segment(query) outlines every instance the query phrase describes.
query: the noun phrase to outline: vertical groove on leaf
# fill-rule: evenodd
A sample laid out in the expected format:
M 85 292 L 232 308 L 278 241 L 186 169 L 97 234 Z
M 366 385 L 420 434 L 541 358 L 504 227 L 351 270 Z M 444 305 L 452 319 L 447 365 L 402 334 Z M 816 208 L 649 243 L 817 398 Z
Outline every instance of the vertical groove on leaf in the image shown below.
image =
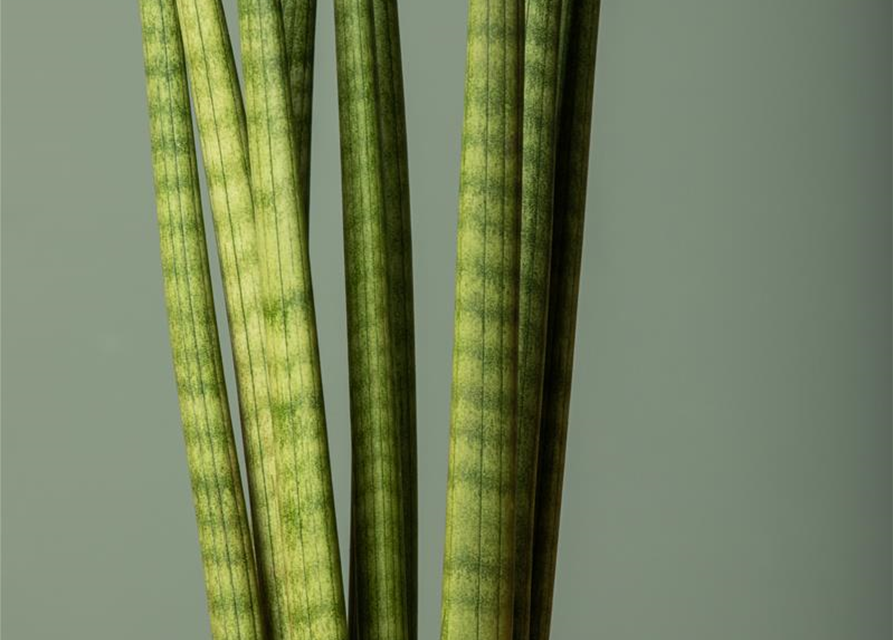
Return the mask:
M 289 605 L 288 627 L 294 639 L 343 640 L 347 633 L 320 367 L 305 215 L 297 166 L 282 17 L 278 0 L 239 0 L 242 59 L 246 99 L 248 150 L 260 257 L 265 346 L 274 410 L 278 495 L 287 552 Z
M 250 532 L 243 496 L 220 353 L 208 265 L 183 50 L 175 0 L 140 0 L 157 210 L 165 293 L 176 380 L 201 548 L 212 633 L 215 640 L 237 638 L 244 640 L 263 639 L 263 623 Z
M 523 144 L 520 286 L 519 294 L 518 429 L 515 550 L 516 555 L 513 635 L 516 640 L 528 639 L 534 503 L 536 490 L 537 453 L 540 424 L 548 301 L 553 205 L 553 185 L 558 127 L 558 106 L 561 58 L 559 50 L 564 0 L 527 0 L 526 11 L 524 69 Z
M 375 71 L 379 120 L 379 135 L 385 214 L 385 239 L 389 301 L 388 307 L 392 339 L 394 382 L 400 430 L 399 436 L 403 485 L 403 505 L 405 548 L 404 559 L 410 638 L 417 638 L 417 464 L 414 325 L 410 198 L 406 127 L 398 9 L 396 0 L 372 0 L 374 24 Z
M 517 410 L 518 301 L 521 158 L 521 25 L 523 6 L 519 0 L 470 0 L 458 234 L 456 299 L 446 537 L 444 564 L 441 638 L 445 640 L 505 640 L 512 637 L 514 507 Z
M 547 640 L 549 636 L 555 573 L 573 360 L 576 318 L 583 238 L 598 19 L 600 2 L 596 0 L 572 0 L 563 86 L 555 184 L 553 240 L 549 310 L 535 517 L 530 629 L 530 640 Z
M 303 214 L 309 219 L 310 207 L 310 169 L 311 147 L 314 57 L 315 50 L 316 0 L 281 0 L 281 8 L 283 19 L 284 39 L 288 64 L 288 78 L 291 102 L 294 142 L 298 168 L 297 173 Z
M 385 154 L 389 131 L 383 128 L 381 104 L 379 81 L 380 62 L 377 58 L 376 7 L 366 0 L 335 0 L 341 152 L 353 456 L 351 582 L 351 632 L 355 638 L 397 640 L 409 637 L 409 619 L 407 603 L 405 500 L 402 406 L 405 372 L 398 372 L 397 352 L 404 335 L 395 330 L 392 287 L 403 283 L 391 281 L 393 260 L 388 224 L 389 215 L 402 216 L 402 208 L 391 214 L 387 161 L 394 161 Z

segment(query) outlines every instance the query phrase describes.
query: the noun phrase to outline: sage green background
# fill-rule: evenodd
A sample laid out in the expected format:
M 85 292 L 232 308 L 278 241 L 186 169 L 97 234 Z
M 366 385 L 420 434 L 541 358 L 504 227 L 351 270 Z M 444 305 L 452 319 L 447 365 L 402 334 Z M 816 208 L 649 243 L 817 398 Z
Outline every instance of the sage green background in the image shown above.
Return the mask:
M 891 175 L 891 3 L 881 0 L 604 0 L 599 51 L 590 189 L 577 360 L 554 623 L 554 639 L 890 640 L 891 634 Z M 4 0 L 2 8 L 2 632 L 5 640 L 209 638 L 199 559 L 165 323 L 154 211 L 138 16 L 135 2 Z M 416 282 L 419 398 L 421 627 L 423 640 L 437 637 L 445 497 L 453 280 L 464 59 L 465 1 L 403 0 L 401 4 L 410 144 Z M 312 167 L 313 261 L 342 550 L 346 550 L 348 479 L 347 378 L 332 6 L 320 2 Z

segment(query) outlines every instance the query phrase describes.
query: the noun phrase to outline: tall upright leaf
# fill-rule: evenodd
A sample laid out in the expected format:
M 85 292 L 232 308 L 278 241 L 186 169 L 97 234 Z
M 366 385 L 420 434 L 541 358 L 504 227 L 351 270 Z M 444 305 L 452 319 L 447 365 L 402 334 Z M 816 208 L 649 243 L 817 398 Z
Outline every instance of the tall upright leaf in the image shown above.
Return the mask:
M 315 42 L 316 12 L 316 0 L 281 0 L 281 9 L 283 18 L 284 38 L 288 63 L 288 76 L 293 122 L 293 134 L 298 167 L 298 184 L 304 212 L 309 216 L 310 206 L 310 182 L 311 122 L 313 95 L 313 77 Z
M 217 332 L 208 263 L 183 50 L 175 0 L 140 0 L 157 210 L 165 294 L 176 379 L 201 548 L 212 633 L 215 640 L 234 638 L 261 640 L 264 636 L 261 600 L 256 579 L 253 550 L 239 472 Z
M 262 297 L 261 268 L 253 196 L 251 190 L 245 114 L 223 7 L 219 0 L 178 0 L 183 23 L 188 65 L 214 221 L 237 377 L 248 468 L 256 547 L 263 580 L 269 627 L 274 638 L 285 638 L 289 612 L 289 547 L 278 497 L 278 422 L 275 417 L 267 350 L 264 338 L 265 316 Z
M 521 165 L 521 104 L 522 2 L 518 0 L 470 0 L 459 215 L 448 489 L 441 634 L 442 640 L 505 640 L 512 637 L 512 622 L 515 467 L 517 415 L 518 296 Z
M 397 160 L 388 151 L 395 148 L 393 126 L 393 102 L 381 99 L 381 87 L 391 69 L 382 69 L 378 26 L 389 38 L 389 28 L 380 3 L 336 0 L 335 7 L 341 137 L 342 180 L 353 452 L 351 586 L 351 629 L 355 638 L 398 639 L 410 636 L 407 584 L 406 473 L 407 460 L 405 434 L 408 428 L 404 418 L 406 378 L 396 355 L 405 351 L 404 308 L 396 309 L 394 294 L 399 294 L 401 303 L 405 298 L 403 250 L 392 255 L 391 232 L 402 242 L 403 215 L 400 167 L 384 166 Z
M 274 408 L 278 494 L 288 558 L 290 606 L 289 627 L 294 639 L 343 640 L 347 632 L 323 396 L 308 243 L 307 222 L 297 164 L 283 27 L 279 0 L 239 0 L 239 14 L 247 119 L 248 152 L 260 255 L 265 346 Z
M 385 211 L 385 236 L 392 356 L 394 360 L 395 389 L 400 430 L 403 489 L 403 503 L 405 546 L 404 555 L 410 637 L 417 638 L 417 476 L 416 397 L 412 254 L 409 175 L 401 48 L 397 0 L 372 0 L 374 29 L 375 71 L 380 134 L 379 138 Z
M 555 184 L 553 239 L 547 344 L 535 516 L 530 633 L 531 640 L 545 640 L 549 637 L 556 562 L 568 420 L 583 239 L 598 21 L 600 0 L 570 0 L 569 32 L 561 100 L 561 116 Z
M 560 53 L 562 16 L 566 0 L 527 0 L 526 9 L 524 71 L 523 144 L 520 287 L 519 296 L 518 431 L 515 551 L 516 555 L 513 635 L 516 640 L 528 640 L 533 525 L 538 443 L 539 438 L 548 301 L 550 262 L 552 239 L 553 191 L 556 143 L 558 136 L 558 109 L 561 57 Z

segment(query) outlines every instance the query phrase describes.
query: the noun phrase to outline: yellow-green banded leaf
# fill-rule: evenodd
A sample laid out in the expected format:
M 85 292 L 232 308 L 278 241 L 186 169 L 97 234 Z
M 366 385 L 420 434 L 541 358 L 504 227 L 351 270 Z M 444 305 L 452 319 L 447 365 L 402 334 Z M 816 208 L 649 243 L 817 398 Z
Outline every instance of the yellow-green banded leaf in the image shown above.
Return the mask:
M 527 0 L 525 30 L 523 130 L 523 159 L 519 312 L 518 453 L 516 467 L 517 478 L 516 501 L 514 622 L 513 637 L 517 640 L 528 640 L 534 504 L 536 487 L 537 454 L 540 424 L 552 237 L 553 189 L 556 144 L 558 135 L 558 109 L 561 57 L 559 50 L 565 0 Z
M 600 2 L 596 0 L 570 0 L 568 40 L 565 62 L 555 179 L 554 218 L 549 309 L 534 529 L 530 632 L 530 640 L 548 640 L 550 628 L 567 432 L 584 223 L 597 34 Z
M 414 368 L 413 364 L 408 189 L 401 85 L 397 39 L 396 8 L 394 2 L 340 1 L 335 2 L 342 162 L 342 180 L 353 447 L 350 606 L 351 638 L 400 639 L 414 634 L 415 572 Z
M 157 210 L 165 294 L 175 372 L 201 548 L 212 633 L 215 640 L 260 640 L 264 638 L 262 609 L 255 572 L 254 556 L 242 489 L 224 379 L 210 281 L 183 50 L 175 0 L 140 0 Z
M 266 360 L 274 409 L 278 494 L 288 565 L 289 612 L 287 625 L 290 637 L 300 640 L 345 640 L 347 631 L 323 396 L 309 255 L 306 213 L 296 151 L 284 27 L 279 0 L 242 0 L 238 1 L 247 124 L 247 146 L 233 145 L 233 153 L 248 156 L 259 250 Z
M 254 223 L 254 208 L 248 174 L 245 115 L 223 8 L 219 0 L 178 0 L 190 79 L 210 196 L 234 357 L 251 501 L 251 510 L 264 611 L 270 636 L 276 640 L 287 637 L 283 632 L 287 577 L 286 554 L 278 505 L 273 412 L 263 335 L 264 318 L 258 248 Z
M 451 421 L 441 636 L 443 640 L 506 640 L 512 636 L 515 459 L 517 418 L 518 288 L 520 249 L 522 3 L 518 0 L 470 0 L 459 216 Z

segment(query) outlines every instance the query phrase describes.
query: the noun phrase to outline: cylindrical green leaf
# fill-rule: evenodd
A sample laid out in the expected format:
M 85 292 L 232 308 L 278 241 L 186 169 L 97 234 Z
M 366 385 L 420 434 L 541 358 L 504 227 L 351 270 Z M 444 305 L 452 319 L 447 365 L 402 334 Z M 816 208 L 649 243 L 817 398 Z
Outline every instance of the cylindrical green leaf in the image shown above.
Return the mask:
M 282 19 L 278 0 L 239 0 L 239 11 L 251 184 L 260 252 L 265 348 L 274 410 L 278 495 L 288 556 L 291 637 L 302 640 L 344 640 L 347 632 L 323 396 L 307 233 L 297 165 Z
M 409 638 L 410 620 L 407 603 L 404 449 L 402 417 L 404 372 L 398 372 L 394 343 L 403 339 L 403 334 L 394 334 L 391 287 L 403 284 L 402 262 L 398 263 L 401 281 L 392 283 L 390 262 L 402 256 L 391 256 L 388 230 L 390 184 L 386 179 L 385 161 L 392 160 L 383 154 L 392 133 L 382 125 L 385 106 L 379 98 L 379 87 L 376 26 L 381 18 L 372 1 L 336 0 L 335 5 L 342 162 L 342 181 L 353 453 L 352 557 L 351 598 L 351 629 L 359 639 L 394 640 Z M 402 208 L 391 214 L 400 219 Z
M 445 640 L 505 640 L 512 637 L 514 515 L 517 397 L 519 237 L 521 170 L 521 24 L 523 5 L 519 0 L 470 0 L 458 234 L 455 326 L 441 637 Z
M 406 125 L 398 8 L 396 0 L 372 0 L 377 99 L 379 117 L 382 178 L 385 213 L 385 235 L 391 341 L 394 364 L 394 381 L 400 427 L 400 446 L 404 495 L 403 505 L 405 540 L 404 558 L 410 635 L 411 639 L 417 638 L 417 494 L 416 395 L 411 216 Z
M 241 484 L 219 346 L 210 279 L 184 59 L 175 0 L 140 0 L 157 210 L 166 303 L 180 407 L 201 546 L 212 633 L 215 640 L 234 638 L 261 640 L 264 636 L 260 596 L 256 580 L 253 550 Z
M 293 120 L 293 131 L 295 150 L 297 157 L 299 189 L 305 215 L 309 216 L 310 206 L 310 181 L 311 123 L 312 110 L 316 15 L 316 0 L 281 0 L 281 9 L 283 18 L 284 38 L 288 63 L 288 74 Z
M 549 635 L 555 574 L 572 371 L 583 238 L 598 20 L 600 2 L 596 0 L 570 0 L 571 12 L 562 95 L 561 117 L 555 183 L 553 239 L 548 327 L 535 514 L 530 633 L 531 640 L 547 640 Z
M 397 406 L 402 473 L 405 550 L 403 554 L 410 638 L 417 638 L 417 483 L 414 323 L 410 206 L 406 132 L 398 10 L 396 0 L 375 0 L 370 3 L 373 20 L 374 78 L 378 124 L 377 134 L 381 158 L 380 164 L 383 198 L 388 290 L 388 306 L 393 364 L 394 390 Z M 357 639 L 360 627 L 352 623 L 351 637 Z M 356 593 L 351 591 L 351 609 L 356 612 Z M 352 541 L 356 535 L 352 528 Z
M 289 605 L 289 548 L 278 498 L 277 437 L 265 339 L 260 258 L 249 172 L 245 115 L 226 20 L 220 0 L 178 0 L 183 21 L 187 58 L 214 221 L 237 377 L 248 468 L 256 546 L 264 589 L 271 634 L 276 639 L 285 638 Z
M 513 635 L 516 640 L 528 640 L 534 504 L 545 348 L 551 247 L 552 243 L 553 187 L 556 142 L 558 135 L 558 107 L 561 57 L 559 51 L 564 0 L 527 0 L 526 10 L 524 69 L 523 158 L 519 311 L 519 332 L 518 437 L 515 550 L 516 555 Z

